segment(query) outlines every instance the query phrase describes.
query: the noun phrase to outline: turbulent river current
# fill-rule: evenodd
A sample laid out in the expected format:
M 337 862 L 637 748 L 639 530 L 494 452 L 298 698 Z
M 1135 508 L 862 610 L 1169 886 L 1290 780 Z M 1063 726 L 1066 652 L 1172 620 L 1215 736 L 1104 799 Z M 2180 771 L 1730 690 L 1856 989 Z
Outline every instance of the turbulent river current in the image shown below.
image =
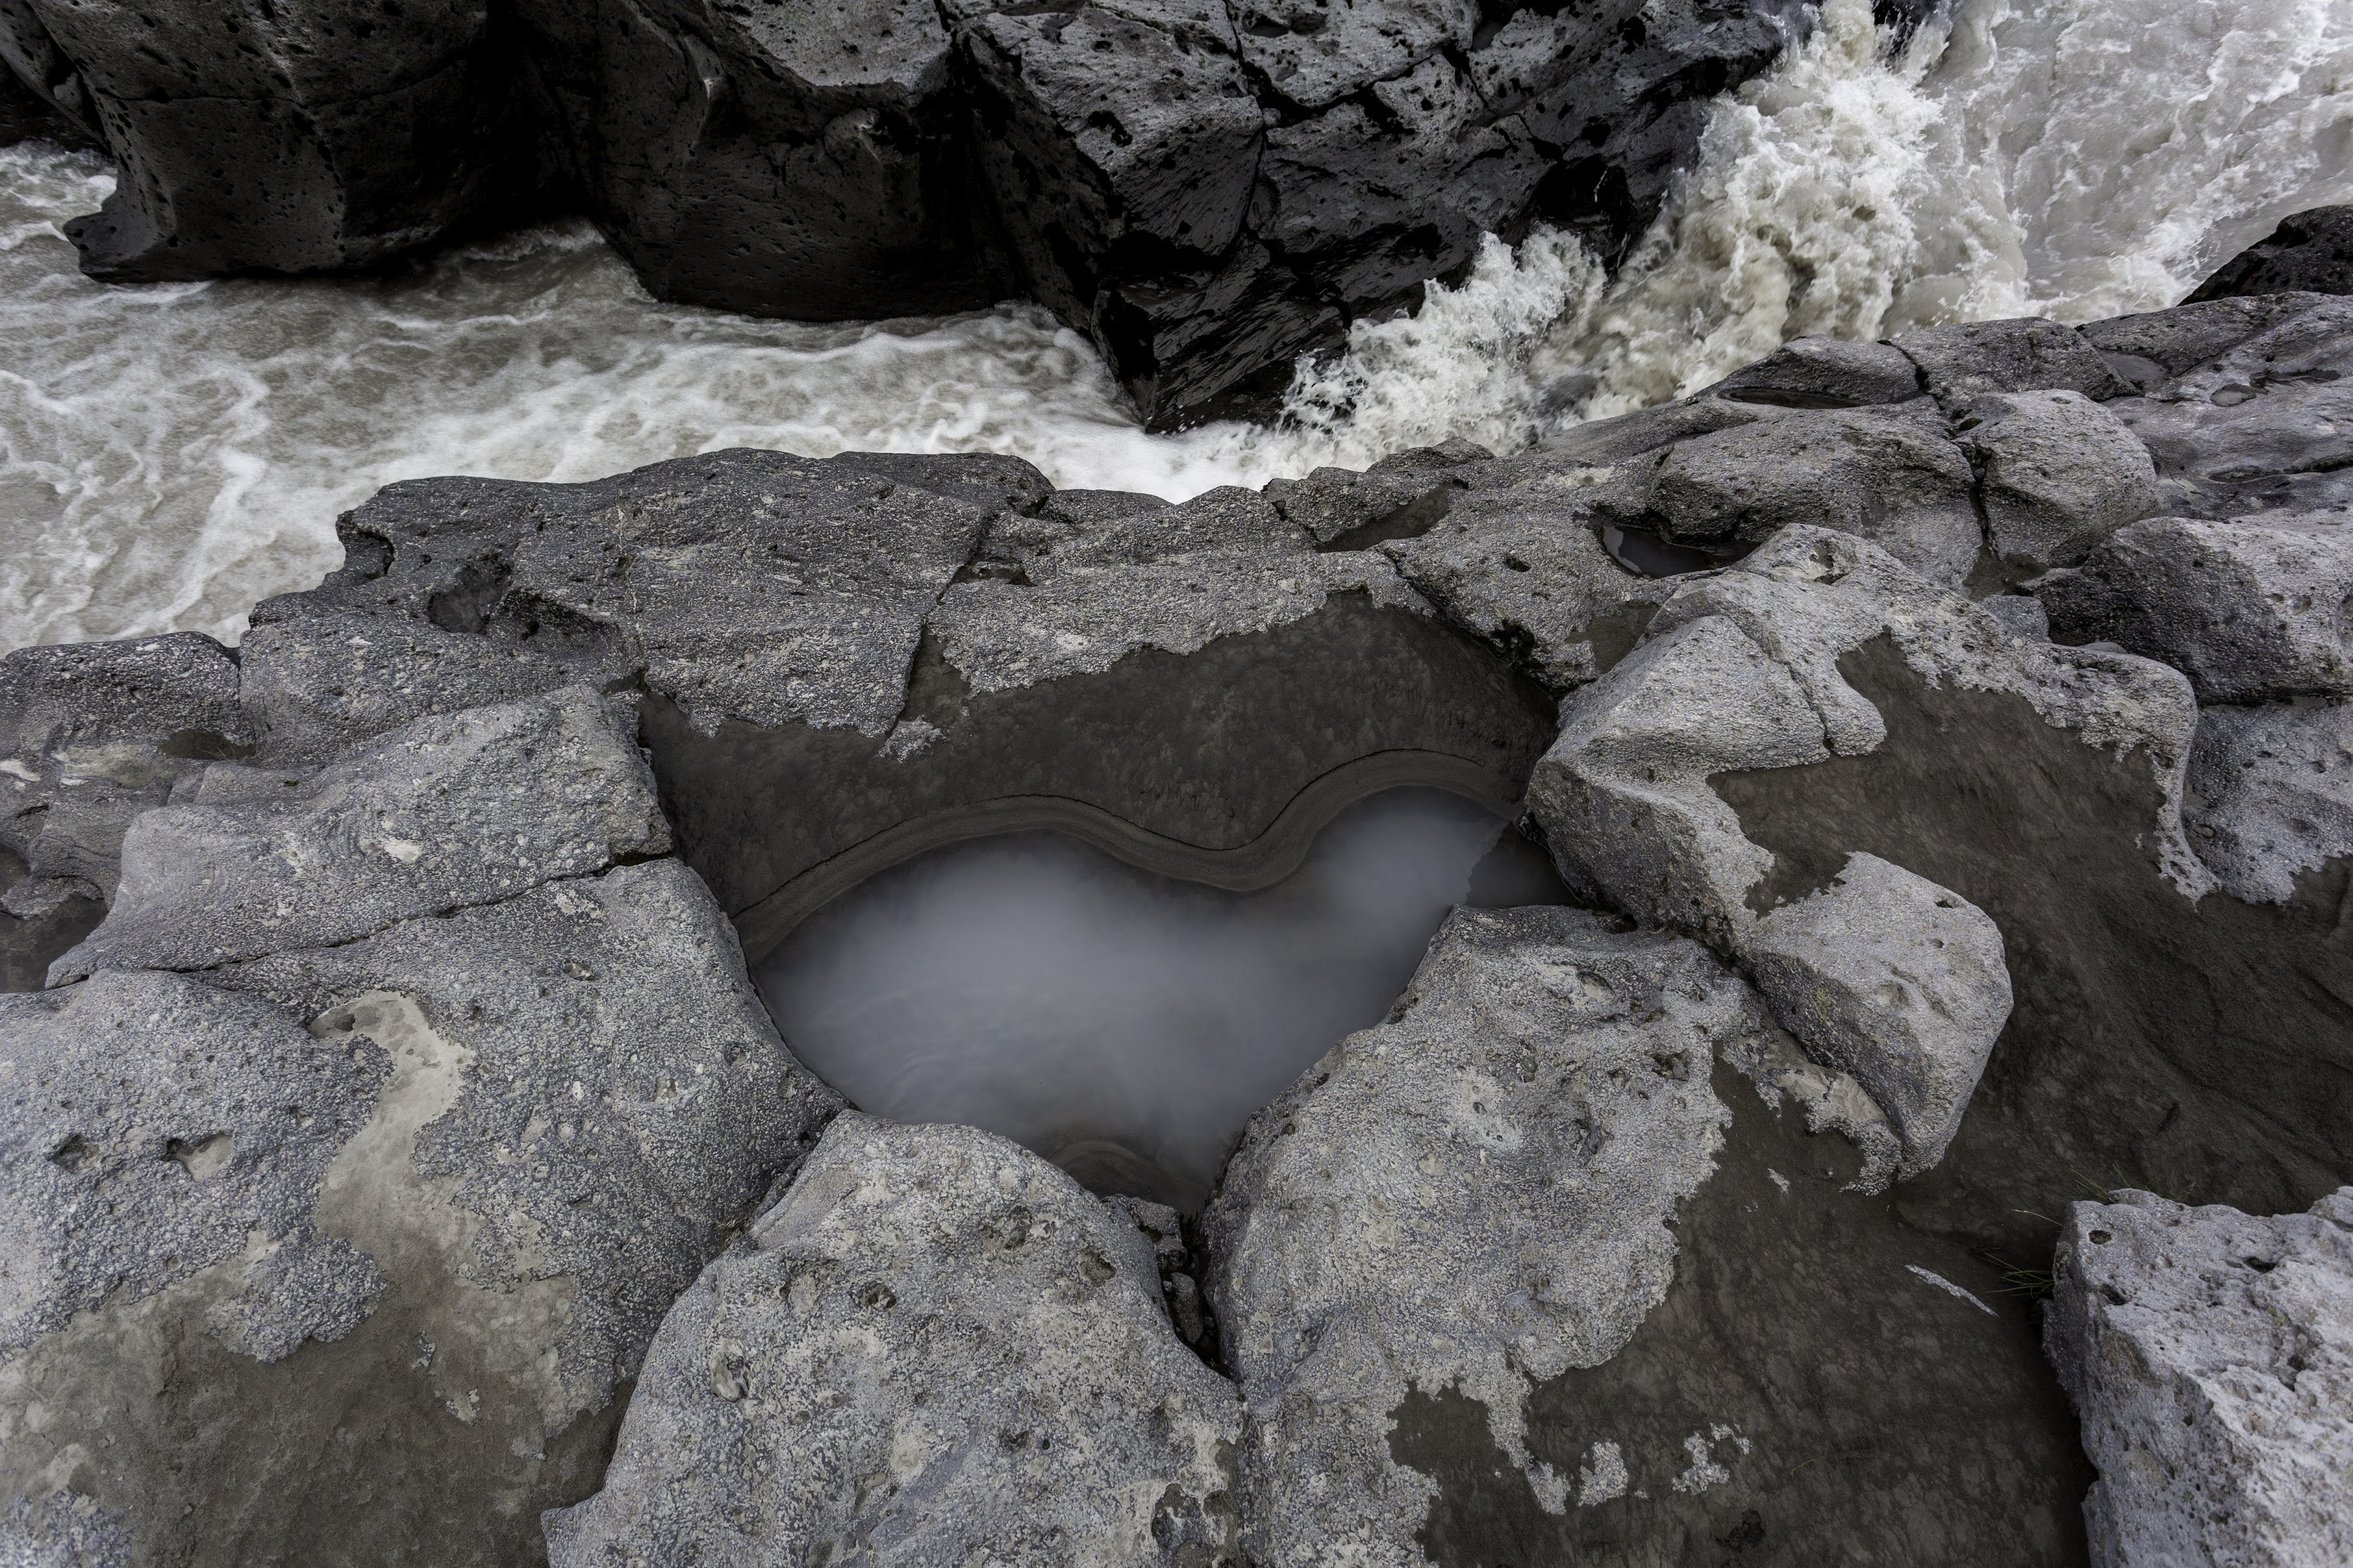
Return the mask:
M 2042 312 L 2073 321 L 2166 306 L 2288 213 L 2353 198 L 2353 0 L 1968 0 L 1899 48 L 1872 27 L 1868 0 L 1829 0 L 1814 37 L 1715 109 L 1697 166 L 1614 280 L 1570 241 L 1539 230 L 1514 248 L 1492 240 L 1467 278 L 1430 289 L 1418 317 L 1358 326 L 1345 353 L 1299 369 L 1281 420 L 1156 436 L 1140 430 L 1084 340 L 1023 304 L 954 318 L 813 327 L 656 303 L 586 225 L 533 227 L 366 279 L 104 287 L 79 276 L 61 225 L 99 205 L 111 179 L 102 160 L 33 143 L 0 150 L 0 647 L 193 628 L 234 640 L 258 597 L 310 585 L 340 560 L 332 519 L 389 480 L 448 472 L 566 481 L 722 447 L 1012 452 L 1035 461 L 1056 483 L 1186 496 L 1461 435 L 1507 450 L 1557 425 L 1674 397 L 1802 332 L 1870 338 L 1936 322 Z

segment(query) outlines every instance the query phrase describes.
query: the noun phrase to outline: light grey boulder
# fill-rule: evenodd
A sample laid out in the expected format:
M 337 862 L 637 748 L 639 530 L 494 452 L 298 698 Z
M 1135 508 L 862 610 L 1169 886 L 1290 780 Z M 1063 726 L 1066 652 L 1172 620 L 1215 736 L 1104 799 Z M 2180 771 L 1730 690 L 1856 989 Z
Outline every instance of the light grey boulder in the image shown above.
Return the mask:
M 648 765 L 637 747 L 632 702 L 570 686 L 543 697 L 416 721 L 301 781 L 227 791 L 225 803 L 168 805 L 143 816 L 126 837 L 124 884 L 105 922 L 52 970 L 57 984 L 108 967 L 197 969 L 279 951 L 344 942 L 411 917 L 494 902 L 548 880 L 601 870 L 618 858 L 666 853 L 670 841 Z
M 745 978 L 733 933 L 692 873 L 667 859 L 541 887 L 500 904 L 406 922 L 362 940 L 188 975 L 106 973 L 76 985 L 0 1002 L 11 1073 L 0 1243 L 13 1338 L 0 1355 L 0 1503 L 92 1507 L 123 1520 L 137 1565 L 360 1561 L 504 1567 L 536 1552 L 536 1513 L 593 1489 L 629 1382 L 668 1306 L 794 1167 L 840 1102 L 786 1052 Z
M 2353 1188 L 2338 1188 L 2305 1213 L 2258 1218 L 2221 1205 L 2190 1207 L 2143 1191 L 2116 1191 L 2110 1202 L 2073 1204 L 2058 1244 L 2044 1345 L 2081 1416 L 2084 1447 L 2101 1474 L 2084 1503 L 2094 1563 L 2106 1568 L 2224 1563 L 2257 1568 L 2329 1568 L 2353 1559 L 2353 1513 L 2344 1505 L 2353 1460 Z
M 1558 739 L 1532 776 L 1529 799 L 1567 884 L 1633 915 L 1736 952 L 1762 912 L 1753 899 L 1777 864 L 1709 781 L 1715 775 L 1786 768 L 1876 752 L 1888 735 L 1883 715 L 1847 680 L 1842 662 L 1884 637 L 1911 670 L 1931 682 L 2022 697 L 2049 726 L 2073 732 L 2085 744 L 2133 753 L 2160 795 L 2160 812 L 2146 834 L 2152 859 L 2177 886 L 2194 896 L 2211 887 L 2211 877 L 2188 847 L 2179 823 L 2180 784 L 2197 714 L 2188 682 L 2166 667 L 2128 655 L 2022 641 L 1963 595 L 1926 580 L 1873 545 L 1851 536 L 1803 527 L 1788 529 L 1732 568 L 1683 582 L 1655 615 L 1641 646 L 1608 674 L 1565 700 Z
M 2003 562 L 2036 572 L 2076 563 L 2108 534 L 2161 510 L 2156 470 L 2147 448 L 2113 413 L 2075 391 L 2045 391 L 1989 395 L 1973 405 L 1959 441 L 1977 467 L 1989 545 Z
M 1407 581 L 1458 625 L 1514 653 L 1547 686 L 1563 689 L 1594 679 L 1630 651 L 1656 603 L 1672 591 L 1672 584 L 1629 572 L 1604 549 L 1576 474 L 1541 476 L 1508 488 L 1468 491 L 1419 536 L 1383 546 Z
M 2202 341 L 2182 347 L 2180 358 L 2228 338 L 2241 326 L 2260 327 L 2135 397 L 2118 402 L 2114 409 L 2148 447 L 2157 464 L 2167 513 L 2189 517 L 2226 518 L 2265 512 L 2353 511 L 2353 298 L 2297 294 L 2263 301 L 2215 301 L 2166 315 L 2196 313 Z
M 1772 408 L 1742 400 L 1704 395 L 1605 419 L 1578 424 L 1540 437 L 1525 460 L 1548 458 L 1589 465 L 1610 465 L 1695 437 L 1752 425 L 1778 416 Z M 1575 390 L 1579 397 L 1592 389 L 1586 386 Z
M 1362 472 L 1325 466 L 1299 479 L 1278 479 L 1268 483 L 1262 492 L 1286 521 L 1305 531 L 1319 548 L 1369 548 L 1379 542 L 1419 536 L 1444 515 L 1463 487 L 1462 478 L 1444 470 Z
M 2247 902 L 2285 904 L 2295 898 L 2298 878 L 2353 853 L 2353 705 L 2333 701 L 2245 708 L 2217 706 L 2202 709 L 2187 774 L 2183 813 L 2191 846 L 2229 896 Z
M 2021 318 L 1936 327 L 1901 335 L 1891 342 L 1916 365 L 1924 387 L 1950 412 L 1959 415 L 1985 395 L 2069 389 L 2098 402 L 2127 395 L 2133 387 L 2115 373 L 2096 348 L 2074 329 L 2045 319 Z
M 2028 641 L 2045 642 L 2051 640 L 2051 625 L 2047 608 L 2031 594 L 2013 593 L 1990 595 L 1978 602 L 1979 608 L 2012 636 Z
M 183 632 L 149 639 L 16 649 L 0 660 L 0 847 L 22 857 L 32 878 L 86 884 L 90 896 L 112 896 L 121 838 L 133 816 L 164 801 L 175 779 L 209 760 L 249 754 L 253 728 L 239 706 L 239 670 L 234 655 L 208 637 Z
M 2254 337 L 2325 302 L 2327 295 L 2290 292 L 2213 300 L 2084 324 L 2075 329 L 2120 374 L 2144 391 L 2155 391 L 2167 381 L 2190 372 Z M 2128 412 L 2137 406 L 2128 403 L 2119 405 Z
M 1950 1143 L 2011 1008 L 2012 994 L 2000 932 L 1982 911 L 1948 890 L 1869 854 L 1856 853 L 1831 886 L 1765 915 L 1742 940 L 1741 956 L 1775 1014 L 1816 1061 L 1852 1074 L 1886 1115 L 1904 1147 L 1900 1175 L 1910 1177 L 1936 1164 Z
M 1674 1271 L 1676 1208 L 1709 1177 L 1728 1114 L 1709 1082 L 1715 1058 L 1769 1027 L 1750 990 L 1694 944 L 1654 932 L 1618 932 L 1604 917 L 1555 907 L 1454 912 L 1387 1023 L 1344 1041 L 1252 1121 L 1204 1220 L 1225 1352 L 1252 1418 L 1241 1458 L 1242 1543 L 1251 1561 L 1283 1567 L 1345 1561 L 1387 1568 L 1425 1561 L 1416 1539 L 1438 1489 L 1429 1474 L 1399 1461 L 1389 1441 L 1393 1415 L 1410 1394 L 1454 1390 L 1484 1405 L 1495 1444 L 1556 1513 L 1578 1479 L 1532 1459 L 1525 1440 L 1531 1384 L 1613 1357 L 1665 1294 Z
M 1648 487 L 1647 510 L 1666 539 L 1682 544 L 1757 543 L 1787 525 L 1824 526 L 1871 540 L 1928 578 L 1957 584 L 1976 562 L 1983 534 L 1971 493 L 1975 479 L 1966 456 L 1946 435 L 1944 417 L 1926 401 L 1894 409 L 1863 408 L 1795 414 L 1683 441 L 1666 450 Z
M 1018 1146 L 968 1127 L 897 1125 L 849 1112 L 829 1127 L 788 1191 L 677 1300 L 650 1349 L 601 1492 L 545 1520 L 554 1568 L 722 1561 L 749 1567 L 857 1560 L 925 1564 L 1114 1565 L 1235 1563 L 1232 1455 L 1243 1425 L 1234 1390 L 1176 1339 L 1164 1309 L 1153 1246 L 1126 1215 Z
M 2320 514 L 2213 521 L 2165 517 L 2137 523 L 2110 536 L 2075 570 L 2042 578 L 2033 586 L 2051 616 L 2054 634 L 2076 641 L 2105 641 L 2172 665 L 2186 673 L 2202 701 L 2225 703 L 2353 692 L 2353 659 L 2345 644 L 2347 600 L 2353 595 L 2353 519 Z
M 1838 408 L 1905 403 L 1926 392 L 1918 368 L 1903 351 L 1886 342 L 1854 342 L 1829 337 L 1807 336 L 1794 339 L 1764 358 L 1736 371 L 1697 395 L 1748 404 L 1799 409 Z

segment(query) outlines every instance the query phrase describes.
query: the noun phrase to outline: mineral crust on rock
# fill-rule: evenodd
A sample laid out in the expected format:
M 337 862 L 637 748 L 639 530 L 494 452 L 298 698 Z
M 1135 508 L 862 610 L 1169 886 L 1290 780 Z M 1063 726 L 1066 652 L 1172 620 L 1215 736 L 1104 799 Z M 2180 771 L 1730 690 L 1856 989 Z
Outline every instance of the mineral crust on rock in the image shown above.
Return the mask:
M 2266 513 L 2257 518 L 2212 522 L 2167 517 L 2133 524 L 2104 540 L 2077 570 L 2051 574 L 2032 586 L 2050 614 L 2054 634 L 2075 642 L 2105 641 L 2171 665 L 2188 674 L 2201 701 L 2225 703 L 2353 693 L 2353 661 L 2345 646 L 2347 604 L 2353 595 L 2353 517 L 2339 512 L 2286 516 Z
M 503 1565 L 534 1554 L 535 1512 L 593 1489 L 625 1389 L 670 1302 L 804 1152 L 839 1101 L 791 1060 L 746 984 L 732 934 L 691 872 L 667 859 L 550 884 L 495 905 L 404 923 L 343 946 L 282 952 L 195 977 L 111 971 L 40 994 L 0 1000 L 0 1054 L 16 1062 L 0 1177 L 12 1195 L 0 1219 L 12 1322 L 0 1359 L 1 1476 L 9 1500 L 50 1511 L 88 1504 L 121 1521 L 133 1563 L 292 1560 Z
M 1094 1565 L 1237 1563 L 1233 1458 L 1243 1423 L 1234 1390 L 1176 1340 L 1163 1303 L 1153 1244 L 1127 1215 L 1026 1150 L 969 1127 L 895 1125 L 850 1112 L 834 1121 L 788 1190 L 680 1298 L 649 1351 L 601 1492 L 546 1519 L 554 1568 L 719 1561 L 749 1565 L 867 1560 L 944 1564 Z
M 636 744 L 634 704 L 573 685 L 539 698 L 418 720 L 308 776 L 219 763 L 195 781 L 190 801 L 145 813 L 125 837 L 123 882 L 104 923 L 54 968 L 53 981 L 78 979 L 103 968 L 200 969 L 291 948 L 337 945 L 413 917 L 495 902 L 543 882 L 598 871 L 618 859 L 662 855 L 671 847 L 649 769 Z
M 2353 1189 L 2338 1188 L 2304 1213 L 2258 1218 L 2222 1205 L 2188 1206 L 2143 1191 L 2117 1191 L 2110 1202 L 2073 1204 L 2058 1244 L 2052 1300 L 2043 1330 L 2052 1359 L 2082 1417 L 2084 1446 L 2101 1473 L 2084 1503 L 2097 1563 L 2126 1568 L 2190 1563 L 2247 1564 L 2251 1568 L 2323 1568 L 2353 1556 L 2353 1518 L 2344 1507 L 2347 1471 L 2353 1468 Z
M 1664 1294 L 1674 1268 L 1673 1214 L 1711 1172 L 1725 1113 L 1709 1082 L 1715 1055 L 1738 1037 L 1768 1027 L 1750 992 L 1695 944 L 1649 933 L 1621 934 L 1584 910 L 1456 910 L 1388 1022 L 1344 1042 L 1253 1120 L 1204 1221 L 1217 1267 L 1209 1291 L 1253 1426 L 1240 1458 L 1244 1549 L 1263 1563 L 1408 1563 L 1436 1489 L 1388 1449 L 1389 1414 L 1411 1393 L 1455 1388 L 1485 1405 L 1498 1445 L 1525 1468 L 1525 1409 L 1530 1382 L 1609 1360 Z

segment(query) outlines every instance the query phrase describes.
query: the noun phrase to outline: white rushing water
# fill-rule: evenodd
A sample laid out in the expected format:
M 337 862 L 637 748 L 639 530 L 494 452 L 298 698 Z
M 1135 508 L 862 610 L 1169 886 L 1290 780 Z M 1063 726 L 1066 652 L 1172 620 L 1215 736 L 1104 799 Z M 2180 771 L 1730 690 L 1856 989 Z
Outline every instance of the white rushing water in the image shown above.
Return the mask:
M 1541 853 L 1480 807 L 1435 791 L 1402 790 L 1362 801 L 1324 830 L 1299 872 L 1263 892 L 1235 895 L 1153 876 L 1052 833 L 997 837 L 941 850 L 868 879 L 797 929 L 760 968 L 756 979 L 785 1038 L 802 1060 L 867 1111 L 906 1121 L 947 1121 L 979 1126 L 1020 1142 L 1099 1187 L 1198 1207 L 1249 1117 L 1348 1033 L 1380 1022 L 1451 906 L 1558 901 L 1563 895 Z
M 1168 437 L 1141 432 L 1084 341 L 1026 306 L 950 319 L 840 327 L 768 322 L 651 301 L 585 226 L 541 228 L 446 252 L 382 278 L 105 288 L 79 277 L 60 227 L 109 188 L 101 161 L 36 146 L 0 149 L 0 647 L 183 628 L 235 638 L 254 599 L 310 584 L 339 560 L 332 520 L 389 480 L 446 472 L 574 480 L 702 450 L 749 444 L 819 456 L 848 448 L 1016 452 L 1060 483 L 1183 496 L 1459 435 L 1508 450 L 1563 421 L 1619 412 L 1690 391 L 1802 331 L 1871 338 L 1936 321 L 2039 312 L 2075 321 L 2166 305 L 2289 212 L 2353 197 L 2353 0 L 1964 0 L 1957 19 L 1888 58 L 1863 0 L 1830 0 L 1814 40 L 1715 108 L 1697 168 L 1617 281 L 1555 235 L 1490 246 L 1459 287 L 1435 287 L 1418 318 L 1359 327 L 1345 354 L 1302 371 L 1279 426 L 1216 426 Z

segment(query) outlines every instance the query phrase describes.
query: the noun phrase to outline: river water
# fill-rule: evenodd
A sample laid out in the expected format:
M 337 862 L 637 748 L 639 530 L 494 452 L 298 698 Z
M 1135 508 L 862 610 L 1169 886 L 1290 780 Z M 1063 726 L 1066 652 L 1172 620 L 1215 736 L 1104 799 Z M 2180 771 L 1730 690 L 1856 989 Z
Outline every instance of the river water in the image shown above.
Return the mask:
M 79 277 L 60 226 L 107 193 L 104 162 L 35 144 L 0 150 L 0 647 L 193 628 L 234 640 L 258 597 L 309 585 L 340 561 L 332 519 L 389 480 L 448 472 L 575 480 L 692 452 L 748 444 L 821 456 L 847 448 L 1018 453 L 1064 485 L 1151 490 L 1175 499 L 1459 435 L 1509 449 L 1559 424 L 1675 396 L 1803 331 L 1874 338 L 1920 324 L 2037 312 L 2075 321 L 2171 304 L 2221 260 L 2301 208 L 2353 198 L 2353 0 L 1971 1 L 1897 54 L 1870 28 L 1867 0 L 1830 0 L 1815 39 L 1715 108 L 1701 159 L 1675 201 L 1614 283 L 1557 236 L 1491 246 L 1459 288 L 1435 288 L 1417 318 L 1360 327 L 1345 354 L 1299 370 L 1282 421 L 1152 437 L 1139 429 L 1085 342 L 1025 305 L 954 318 L 827 327 L 764 321 L 652 301 L 586 226 L 541 227 L 443 252 L 382 278 L 106 287 Z

